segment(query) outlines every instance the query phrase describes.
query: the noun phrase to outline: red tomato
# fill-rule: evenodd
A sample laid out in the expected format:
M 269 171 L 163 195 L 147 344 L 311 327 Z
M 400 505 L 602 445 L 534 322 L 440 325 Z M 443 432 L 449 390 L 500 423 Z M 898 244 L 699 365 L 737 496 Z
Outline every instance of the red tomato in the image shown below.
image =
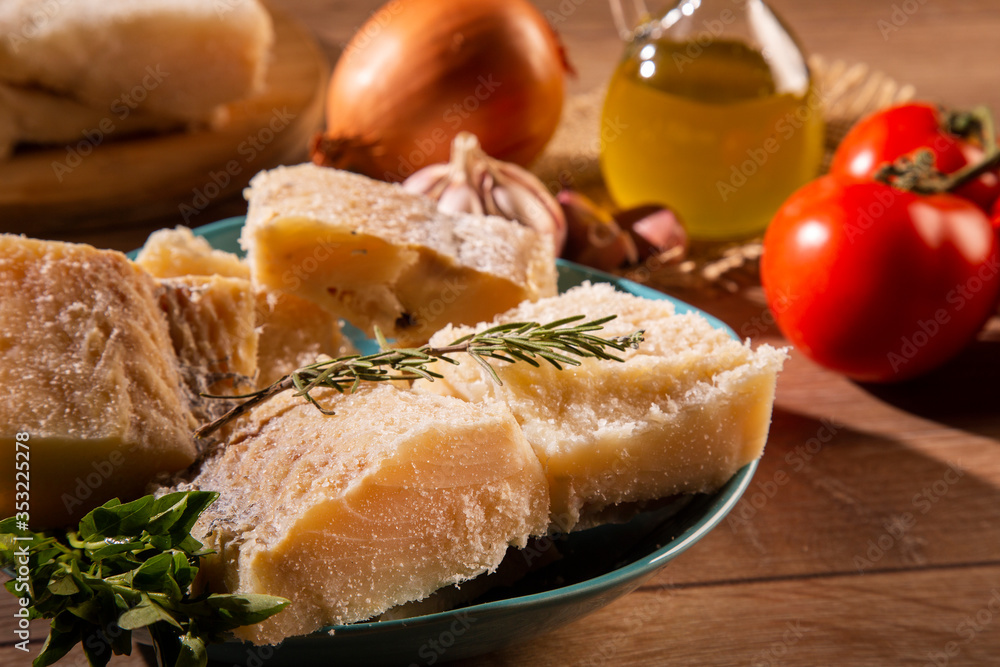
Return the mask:
M 965 199 L 949 195 L 920 196 L 875 182 L 848 182 L 829 175 L 806 185 L 788 198 L 766 231 L 760 275 L 768 302 L 784 335 L 805 354 L 822 365 L 862 381 L 886 382 L 910 378 L 944 363 L 972 340 L 990 315 L 1000 290 L 1000 244 L 985 213 Z
M 880 110 L 864 118 L 852 127 L 835 151 L 829 173 L 864 180 L 871 179 L 881 165 L 925 147 L 935 154 L 935 168 L 945 173 L 953 173 L 969 164 L 981 161 L 983 152 L 981 148 L 945 131 L 941 125 L 942 119 L 938 107 L 925 103 L 909 103 Z M 989 211 L 994 202 L 1000 197 L 1000 174 L 992 169 L 954 192 L 972 201 L 985 211 Z

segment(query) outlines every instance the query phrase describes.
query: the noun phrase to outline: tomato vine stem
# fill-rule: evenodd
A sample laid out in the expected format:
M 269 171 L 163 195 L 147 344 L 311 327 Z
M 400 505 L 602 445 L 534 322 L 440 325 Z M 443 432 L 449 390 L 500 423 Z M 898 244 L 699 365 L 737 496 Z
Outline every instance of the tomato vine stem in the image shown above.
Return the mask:
M 981 159 L 950 174 L 944 174 L 935 168 L 933 151 L 922 148 L 911 155 L 901 157 L 894 162 L 883 164 L 875 174 L 875 180 L 900 189 L 924 195 L 951 192 L 1000 165 L 1000 147 L 997 143 L 995 124 L 990 110 L 983 105 L 968 111 L 944 111 L 942 125 L 944 130 L 953 135 L 979 143 L 984 153 Z

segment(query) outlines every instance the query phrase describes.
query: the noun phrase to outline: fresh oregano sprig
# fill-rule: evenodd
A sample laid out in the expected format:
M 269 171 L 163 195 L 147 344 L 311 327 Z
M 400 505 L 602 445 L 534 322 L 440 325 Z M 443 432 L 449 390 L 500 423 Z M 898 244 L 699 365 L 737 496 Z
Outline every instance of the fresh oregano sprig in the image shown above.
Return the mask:
M 478 333 L 467 335 L 444 347 L 391 348 L 381 332 L 375 329 L 380 351 L 369 355 L 353 355 L 318 362 L 299 369 L 259 391 L 237 396 L 208 396 L 212 398 L 241 399 L 245 400 L 217 419 L 199 428 L 194 435 L 203 439 L 264 401 L 284 391 L 293 389 L 326 415 L 333 412 L 322 407 L 311 393 L 314 388 L 325 387 L 348 393 L 355 391 L 362 382 L 396 380 L 433 379 L 443 377 L 428 368 L 431 363 L 440 360 L 455 364 L 459 363 L 450 355 L 465 353 L 481 364 L 498 384 L 503 384 L 495 370 L 486 360 L 495 359 L 511 363 L 526 362 L 538 368 L 542 359 L 560 370 L 564 366 L 578 366 L 581 358 L 623 361 L 608 350 L 623 351 L 642 342 L 644 332 L 640 330 L 626 336 L 606 338 L 593 334 L 617 316 L 613 315 L 585 322 L 582 314 L 544 324 L 520 322 L 497 325 Z
M 115 498 L 85 515 L 76 531 L 61 533 L 36 533 L 25 529 L 13 517 L 0 522 L 0 558 L 16 575 L 5 587 L 17 597 L 30 599 L 30 618 L 51 620 L 50 635 L 32 664 L 37 667 L 53 664 L 80 642 L 90 665 L 105 666 L 113 655 L 131 654 L 133 630 L 148 628 L 161 666 L 204 667 L 207 663 L 206 643 L 224 641 L 226 631 L 262 621 L 283 609 L 289 601 L 268 595 L 190 594 L 202 556 L 209 553 L 189 532 L 200 515 L 218 496 L 217 492 L 191 491 L 171 493 L 158 498 L 149 495 L 123 505 Z

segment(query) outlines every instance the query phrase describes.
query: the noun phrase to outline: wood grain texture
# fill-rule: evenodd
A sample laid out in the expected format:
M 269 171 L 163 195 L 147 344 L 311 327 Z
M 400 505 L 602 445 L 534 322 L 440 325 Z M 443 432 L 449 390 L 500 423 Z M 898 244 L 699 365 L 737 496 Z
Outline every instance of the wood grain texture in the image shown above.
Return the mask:
M 455 666 L 501 667 L 531 665 L 538 667 L 595 667 L 605 665 L 751 665 L 933 665 L 934 658 L 948 665 L 991 665 L 1000 653 L 1000 565 L 954 569 L 855 576 L 816 577 L 707 585 L 649 585 L 575 623 L 528 644 L 512 647 L 478 660 L 455 662 Z
M 995 390 L 1000 372 L 1000 324 L 995 323 L 969 351 L 935 374 L 895 387 L 862 386 L 820 368 L 794 351 L 780 378 L 770 441 L 750 490 L 728 519 L 637 591 L 579 621 L 540 638 L 461 665 L 495 666 L 698 665 L 992 665 L 1000 663 L 1000 401 Z M 771 4 L 794 29 L 809 52 L 869 65 L 916 87 L 919 96 L 959 106 L 985 102 L 1000 111 L 997 65 L 1000 4 L 995 0 L 940 1 L 849 0 L 827 3 L 804 0 L 772 0 Z M 605 0 L 539 0 L 539 4 L 556 22 L 580 75 L 571 90 L 582 93 L 604 83 L 621 52 Z M 378 3 L 335 0 L 275 0 L 273 4 L 306 22 L 331 61 Z M 757 291 L 720 298 L 677 294 L 721 318 L 743 337 L 783 345 Z M 112 227 L 61 236 L 125 250 L 137 246 L 151 229 L 178 222 L 175 215 L 124 228 Z M 0 665 L 28 665 L 27 657 L 12 648 L 12 599 L 0 595 Z M 204 221 L 242 212 L 241 201 L 215 202 L 203 213 Z M 141 658 L 117 659 L 112 665 L 139 665 Z

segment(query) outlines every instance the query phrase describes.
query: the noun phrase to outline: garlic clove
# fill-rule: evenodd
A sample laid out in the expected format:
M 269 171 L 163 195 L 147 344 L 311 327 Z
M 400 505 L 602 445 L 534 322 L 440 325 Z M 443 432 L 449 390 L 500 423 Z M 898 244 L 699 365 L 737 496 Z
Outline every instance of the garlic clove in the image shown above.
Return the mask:
M 430 166 L 414 173 L 402 183 L 402 187 L 409 192 L 431 196 L 435 193 L 439 194 L 447 186 L 450 169 L 448 164 L 439 164 Z
M 688 247 L 688 237 L 682 221 L 678 214 L 671 209 L 656 205 L 645 205 L 628 209 L 618 212 L 613 216 L 619 225 L 630 233 L 637 248 L 640 261 L 652 256 L 662 256 L 666 252 L 677 258 L 683 257 Z
M 451 213 L 469 213 L 497 215 L 532 228 L 552 238 L 556 256 L 560 253 L 566 239 L 566 221 L 559 203 L 533 174 L 516 165 L 491 158 L 483 152 L 476 137 L 463 131 L 457 135 L 452 144 L 451 162 L 443 165 L 431 165 L 411 175 L 402 185 L 408 191 L 426 195 L 437 201 L 439 210 Z
M 612 271 L 623 266 L 638 261 L 638 253 L 632 238 L 618 224 L 611 215 L 599 207 L 587 197 L 577 192 L 564 190 L 557 195 L 567 223 L 567 234 L 563 257 L 570 260 L 604 271 Z
M 438 198 L 437 207 L 439 211 L 455 214 L 468 213 L 483 215 L 485 211 L 483 203 L 478 193 L 470 187 L 462 183 L 453 182 L 443 189 Z
M 566 228 L 565 219 L 561 208 L 550 209 L 536 193 L 514 181 L 507 181 L 507 185 L 496 185 L 489 191 L 497 214 L 510 219 L 516 219 L 527 225 L 553 237 L 557 250 L 561 250 L 565 242 Z

